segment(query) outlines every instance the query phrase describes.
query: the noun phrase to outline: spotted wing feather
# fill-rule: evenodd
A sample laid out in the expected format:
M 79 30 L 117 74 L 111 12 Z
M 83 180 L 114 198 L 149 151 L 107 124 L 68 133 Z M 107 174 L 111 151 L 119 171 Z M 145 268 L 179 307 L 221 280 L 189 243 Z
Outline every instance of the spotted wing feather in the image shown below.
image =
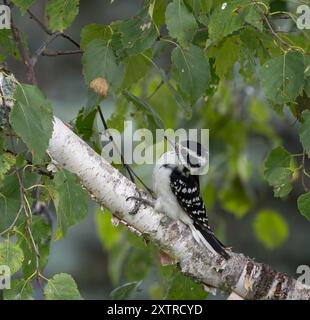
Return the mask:
M 225 247 L 215 236 L 209 225 L 205 206 L 203 200 L 200 195 L 199 181 L 198 176 L 194 176 L 180 172 L 180 171 L 175 170 L 171 172 L 170 186 L 179 204 L 183 209 L 190 217 L 193 221 L 195 228 L 200 231 L 203 236 L 214 249 L 226 259 L 230 257 L 224 249 Z
M 207 229 L 211 231 L 208 223 L 208 219 L 204 203 L 200 195 L 200 191 L 199 184 L 197 176 L 188 175 L 175 171 L 173 171 L 171 175 L 171 181 L 170 185 L 172 190 L 176 197 L 179 204 L 190 217 L 202 227 Z

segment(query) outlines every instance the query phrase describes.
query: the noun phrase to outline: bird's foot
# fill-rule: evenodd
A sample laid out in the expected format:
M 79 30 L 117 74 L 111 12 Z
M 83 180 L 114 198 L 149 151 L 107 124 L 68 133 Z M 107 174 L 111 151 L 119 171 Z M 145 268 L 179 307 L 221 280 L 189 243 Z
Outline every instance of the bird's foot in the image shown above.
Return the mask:
M 153 208 L 154 208 L 154 203 L 151 201 L 150 200 L 139 197 L 133 196 L 131 196 L 127 198 L 126 201 L 131 200 L 135 200 L 135 205 L 133 209 L 128 213 L 132 215 L 133 215 L 137 213 L 139 210 L 142 204 L 147 205 L 145 206 L 149 206 Z

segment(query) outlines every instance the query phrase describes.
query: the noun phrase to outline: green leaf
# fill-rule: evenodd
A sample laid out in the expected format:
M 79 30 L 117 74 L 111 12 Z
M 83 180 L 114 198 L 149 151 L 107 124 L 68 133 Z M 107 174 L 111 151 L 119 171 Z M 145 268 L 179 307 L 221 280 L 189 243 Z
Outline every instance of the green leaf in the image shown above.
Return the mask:
M 226 210 L 234 214 L 237 218 L 241 218 L 248 212 L 252 205 L 251 199 L 242 185 L 239 179 L 233 181 L 232 185 L 221 190 L 219 195 L 221 202 L 221 206 Z
M 4 179 L 4 175 L 9 171 L 11 167 L 15 164 L 16 160 L 15 156 L 9 153 L 8 153 L 4 152 L 6 153 L 0 154 L 0 181 Z
M 11 29 L 0 29 L 0 52 L 5 55 L 5 56 L 10 55 L 16 59 L 20 60 L 20 53 L 16 43 L 14 39 L 13 34 Z
M 175 0 L 167 6 L 165 17 L 166 15 L 166 22 L 167 28 L 171 37 L 176 38 L 181 45 L 186 45 L 190 43 L 194 35 L 198 29 L 198 26 L 194 17 L 189 11 L 184 4 L 183 0 Z
M 97 112 L 97 108 L 95 108 L 89 111 L 90 110 L 84 110 L 84 108 L 82 108 L 79 112 L 75 124 L 77 133 L 82 137 L 84 141 L 88 141 L 91 137 L 93 133 L 93 127 L 95 119 Z
M 260 69 L 260 77 L 262 86 L 265 93 L 266 97 L 276 104 L 280 104 L 292 101 L 294 101 L 301 92 L 304 85 L 304 57 L 302 53 L 294 51 L 291 51 L 283 55 L 273 58 L 267 61 Z
M 82 59 L 83 67 L 83 72 L 87 85 L 96 78 L 100 77 L 106 79 L 109 83 L 110 86 L 114 89 L 118 89 L 121 85 L 123 81 L 124 75 L 124 66 L 122 63 L 118 63 L 115 55 L 112 50 L 109 46 L 104 40 L 99 40 L 97 39 L 92 41 L 87 47 Z
M 37 0 L 12 0 L 12 1 L 15 5 L 19 7 L 23 15 L 27 10 L 28 8 L 29 10 L 29 7 Z
M 41 162 L 48 147 L 49 141 L 52 135 L 53 127 L 53 113 L 49 102 L 45 98 L 39 89 L 31 85 L 23 84 L 17 86 L 14 97 L 16 101 L 10 114 L 10 122 L 13 128 L 26 144 L 31 151 L 33 156 L 33 162 L 37 163 Z
M 6 240 L 2 242 L 0 242 L 0 265 L 7 265 L 10 269 L 10 271 L 12 275 L 14 274 L 21 268 L 24 258 L 23 252 L 19 246 L 10 241 Z
M 146 7 L 137 16 L 130 19 L 121 23 L 119 27 L 119 31 L 121 34 L 121 39 L 123 47 L 128 55 L 135 55 L 143 52 L 152 47 L 154 43 L 157 36 L 156 28 Z
M 130 252 L 127 258 L 126 263 L 126 267 L 125 271 L 126 279 L 130 281 L 133 280 L 141 280 L 145 279 L 150 271 L 150 270 L 154 263 L 154 258 L 151 254 L 151 250 L 147 250 L 150 249 L 145 247 L 143 248 L 133 248 Z
M 0 222 L 0 232 L 2 232 L 10 226 L 13 222 L 18 212 L 20 205 L 20 196 L 19 183 L 17 177 L 12 175 L 4 176 L 4 180 L 1 182 L 0 205 L 0 213 L 1 217 Z
M 310 112 L 307 110 L 303 112 L 302 115 L 304 121 L 301 125 L 299 129 L 300 140 L 304 149 L 308 155 L 309 157 L 310 155 Z
M 182 272 L 176 271 L 178 272 L 174 272 L 174 275 L 172 280 L 170 283 L 168 293 L 166 297 L 165 296 L 166 299 L 179 300 L 199 300 L 206 299 L 208 295 L 208 293 L 204 290 L 202 285 L 198 283 L 195 283 L 193 280 L 186 276 L 181 273 Z
M 110 297 L 114 300 L 123 300 L 127 299 L 133 295 L 139 288 L 142 282 L 143 281 L 135 282 L 137 281 L 133 282 L 127 283 L 115 289 L 110 293 Z
M 259 211 L 254 221 L 253 227 L 256 235 L 258 239 L 266 248 L 270 249 L 274 249 L 282 245 L 288 237 L 289 232 L 288 230 L 288 226 L 285 220 L 275 211 L 266 209 Z
M 211 47 L 209 50 L 209 56 L 214 57 L 215 59 L 215 63 L 216 73 L 219 77 L 224 79 L 232 73 L 232 69 L 236 61 L 238 61 L 240 57 L 240 53 L 241 49 L 240 38 L 232 36 L 226 39 L 217 46 Z
M 88 24 L 82 29 L 81 34 L 81 41 L 80 45 L 83 50 L 85 50 L 91 41 L 98 39 L 105 40 L 107 43 L 110 38 L 111 40 L 113 30 L 110 26 L 98 24 Z
M 76 284 L 74 280 L 71 275 L 63 273 L 61 273 L 53 276 L 53 278 L 49 280 L 44 290 L 44 294 L 46 299 L 49 300 L 81 300 L 82 298 L 79 292 Z
M 149 60 L 146 59 L 143 55 L 140 54 L 136 55 L 130 56 L 124 59 L 123 62 L 125 66 L 125 76 L 122 87 L 127 88 L 137 83 L 141 78 L 145 77 L 149 68 L 150 64 Z
M 209 2 L 204 0 L 185 0 L 185 4 L 186 4 L 191 7 L 193 13 L 197 16 L 205 14 L 209 12 L 211 8 L 211 6 L 214 6 L 218 0 L 213 0 Z
M 308 193 L 303 194 L 298 197 L 297 202 L 298 208 L 301 214 L 308 220 L 310 220 L 310 192 L 306 192 Z
M 81 32 L 81 40 L 80 44 L 82 49 L 85 50 L 90 43 L 94 40 L 100 40 L 106 42 L 104 43 L 109 43 L 109 49 L 110 47 L 117 57 L 123 57 L 124 51 L 123 45 L 121 39 L 121 33 L 119 32 L 119 28 L 123 21 L 114 21 L 108 25 L 98 24 L 89 24 L 84 27 Z
M 115 110 L 111 116 L 107 121 L 107 124 L 108 128 L 112 128 L 118 130 L 119 132 L 123 132 L 124 130 L 124 121 L 126 121 L 126 115 L 128 107 L 127 103 L 128 102 L 124 101 L 123 102 L 117 105 L 115 109 Z
M 55 239 L 59 239 L 64 236 L 68 228 L 80 222 L 87 216 L 88 208 L 88 197 L 86 193 L 82 188 L 75 175 L 65 170 L 56 173 L 54 177 L 53 182 L 52 188 L 55 188 L 55 191 L 53 195 L 53 198 L 56 209 L 57 215 L 57 222 L 58 228 L 55 234 Z
M 242 28 L 245 23 L 251 24 L 262 31 L 262 20 L 261 15 L 258 8 L 259 5 L 256 6 L 251 0 L 231 0 L 233 1 L 225 2 L 221 3 L 214 11 L 210 19 L 208 26 L 209 35 L 212 40 L 219 40 L 232 33 Z
M 7 300 L 32 300 L 34 299 L 33 295 L 33 291 L 31 285 L 31 281 L 27 281 L 22 279 L 21 280 L 13 279 L 15 280 L 11 280 L 11 287 L 10 289 L 6 289 L 3 291 L 4 299 Z
M 165 23 L 165 13 L 168 1 L 166 0 L 153 0 L 149 7 L 149 13 L 151 16 L 154 22 L 157 26 L 158 27 L 163 24 Z
M 179 47 L 175 48 L 172 53 L 172 61 L 174 69 L 174 75 L 175 79 L 179 82 L 180 88 L 183 94 L 191 103 L 195 103 L 199 97 L 201 97 L 206 90 L 209 82 L 210 76 L 210 69 L 208 60 L 204 53 L 203 49 L 193 45 L 188 48 L 183 49 Z
M 52 230 L 51 225 L 46 222 L 41 216 L 33 216 L 30 226 L 32 232 L 33 238 L 38 248 L 40 255 L 40 270 L 43 271 L 47 264 L 49 256 L 50 248 L 50 243 L 52 236 Z M 30 245 L 32 240 L 31 240 L 27 231 L 25 223 L 23 223 L 19 228 L 18 239 L 18 243 L 19 247 L 23 250 L 24 255 L 23 272 L 24 277 L 27 278 L 33 274 L 36 270 L 36 256 L 32 246 Z
M 97 210 L 96 213 L 95 218 L 97 230 L 97 233 L 100 239 L 103 246 L 106 250 L 110 250 L 118 243 L 121 238 L 122 233 L 120 229 L 115 227 L 111 222 L 112 216 L 110 212 L 106 211 L 102 212 L 101 210 Z
M 149 123 L 152 125 L 153 129 L 161 128 L 165 128 L 164 127 L 163 123 L 160 117 L 154 109 L 147 102 L 142 100 L 138 97 L 132 94 L 128 91 L 124 89 L 123 94 L 129 102 L 131 102 L 139 109 L 146 113 Z
M 293 172 L 291 168 L 291 157 L 290 153 L 280 146 L 272 150 L 268 156 L 265 162 L 264 177 L 268 182 L 274 189 L 274 193 L 275 197 L 283 197 L 287 196 L 290 192 L 292 188 L 291 183 Z
M 49 26 L 52 31 L 58 31 L 62 32 L 70 26 L 78 14 L 79 10 L 79 0 L 49 0 L 46 11 L 49 23 Z
M 304 89 L 308 97 L 310 98 L 310 77 L 307 77 L 305 81 L 305 87 Z
M 126 266 L 125 262 L 131 248 L 130 244 L 126 242 L 121 244 L 117 247 L 117 251 L 116 249 L 109 252 L 108 267 L 108 272 L 113 284 L 115 285 L 119 284 L 120 281 L 122 276 L 123 270 Z

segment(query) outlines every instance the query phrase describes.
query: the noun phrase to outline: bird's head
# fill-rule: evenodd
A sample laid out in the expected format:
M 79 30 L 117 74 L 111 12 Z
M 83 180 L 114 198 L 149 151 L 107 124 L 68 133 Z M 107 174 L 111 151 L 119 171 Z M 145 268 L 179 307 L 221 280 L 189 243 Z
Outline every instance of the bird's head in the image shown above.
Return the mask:
M 165 138 L 171 146 L 176 153 L 179 164 L 182 165 L 189 170 L 192 175 L 199 175 L 205 172 L 208 165 L 208 152 L 199 142 L 191 140 L 185 140 L 178 143 L 174 140 L 169 137 L 165 136 Z

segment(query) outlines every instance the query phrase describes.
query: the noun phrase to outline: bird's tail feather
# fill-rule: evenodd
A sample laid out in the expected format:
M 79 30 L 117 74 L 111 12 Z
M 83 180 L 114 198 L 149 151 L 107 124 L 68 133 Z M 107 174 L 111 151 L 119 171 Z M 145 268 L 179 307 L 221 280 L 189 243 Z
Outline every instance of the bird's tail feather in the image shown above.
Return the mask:
M 199 238 L 210 251 L 216 254 L 220 254 L 222 256 L 227 260 L 231 257 L 230 256 L 225 250 L 225 247 L 215 236 L 212 232 L 203 229 L 198 225 L 195 224 L 196 231 Z

